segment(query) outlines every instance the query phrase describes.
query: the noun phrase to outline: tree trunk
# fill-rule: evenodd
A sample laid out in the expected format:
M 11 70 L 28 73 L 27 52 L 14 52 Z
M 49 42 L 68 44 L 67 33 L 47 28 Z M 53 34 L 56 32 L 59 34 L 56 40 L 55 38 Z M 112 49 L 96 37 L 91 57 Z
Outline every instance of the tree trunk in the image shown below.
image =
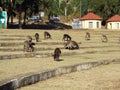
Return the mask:
M 10 15 L 8 15 L 7 20 L 7 24 L 9 24 Z
M 19 29 L 23 28 L 22 27 L 21 18 L 21 5 L 19 5 Z
M 13 24 L 13 15 L 11 15 L 11 24 Z
M 27 9 L 25 9 L 24 14 L 24 20 L 23 24 L 26 25 L 26 24 L 27 12 L 26 14 Z

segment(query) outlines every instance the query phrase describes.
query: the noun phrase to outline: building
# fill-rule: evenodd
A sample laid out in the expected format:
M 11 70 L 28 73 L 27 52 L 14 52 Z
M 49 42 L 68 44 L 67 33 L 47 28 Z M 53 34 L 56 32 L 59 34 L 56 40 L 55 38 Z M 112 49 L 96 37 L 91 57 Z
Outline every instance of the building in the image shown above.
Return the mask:
M 118 14 L 115 15 L 108 19 L 106 23 L 107 23 L 107 29 L 120 29 L 120 15 L 116 15 Z
M 102 18 L 92 12 L 88 12 L 85 16 L 81 17 L 81 19 L 80 19 L 82 22 L 82 28 L 85 29 L 100 29 L 101 28 Z

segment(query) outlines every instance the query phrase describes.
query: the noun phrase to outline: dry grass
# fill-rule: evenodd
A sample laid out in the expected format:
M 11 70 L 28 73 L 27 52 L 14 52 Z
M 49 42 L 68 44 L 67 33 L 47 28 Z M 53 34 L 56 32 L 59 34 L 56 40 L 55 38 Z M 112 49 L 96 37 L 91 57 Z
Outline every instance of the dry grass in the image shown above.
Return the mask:
M 62 53 L 70 53 L 74 52 L 78 54 L 77 55 L 63 56 L 59 57 L 63 59 L 63 61 L 59 62 L 57 62 L 53 61 L 53 57 L 41 58 L 33 57 L 35 58 L 23 58 L 8 60 L 0 60 L 0 81 L 5 79 L 14 77 L 15 76 L 27 73 L 34 72 L 42 71 L 47 69 L 51 69 L 63 66 L 76 64 L 78 63 L 94 61 L 102 60 L 107 59 L 107 60 L 111 59 L 115 59 L 120 58 L 119 54 L 120 50 L 120 43 L 118 42 L 119 34 L 120 36 L 120 31 L 116 30 L 116 31 L 90 30 L 89 31 L 91 34 L 91 40 L 89 41 L 85 41 L 85 33 L 89 30 L 7 30 L 3 29 L 5 30 L 0 30 L 0 39 L 2 39 L 4 40 L 0 40 L 0 42 L 5 42 L 12 43 L 17 41 L 17 43 L 20 42 L 24 42 L 24 40 L 25 36 L 29 35 L 34 36 L 34 35 L 37 31 L 40 35 L 41 40 L 42 38 L 42 42 L 48 43 L 48 44 L 44 45 L 39 43 L 34 47 L 39 48 L 52 48 L 51 50 L 37 51 L 35 52 L 48 53 L 53 53 L 55 47 L 64 47 L 64 45 L 63 44 L 55 45 L 50 45 L 49 43 L 54 42 L 62 42 L 62 35 L 65 33 L 69 34 L 72 38 L 74 40 L 78 42 L 80 42 L 83 44 L 79 44 L 80 48 L 79 50 L 75 50 L 71 51 L 63 49 L 61 49 L 62 51 Z M 31 88 L 31 90 L 41 90 L 39 89 L 45 90 L 49 90 L 51 87 L 51 90 L 62 90 L 60 89 L 67 90 L 88 90 L 90 88 L 89 90 L 105 90 L 109 90 L 107 87 L 98 87 L 98 84 L 92 82 L 98 82 L 98 83 L 100 75 L 104 75 L 102 77 L 106 76 L 103 74 L 102 73 L 104 69 L 109 72 L 111 68 L 113 70 L 111 74 L 109 73 L 111 78 L 114 73 L 117 75 L 118 73 L 120 76 L 120 70 L 118 69 L 116 69 L 120 66 L 116 64 L 117 65 L 112 65 L 98 68 L 90 70 L 91 71 L 84 71 L 75 73 L 75 75 L 70 74 L 70 76 L 71 77 L 73 77 L 73 79 L 70 79 L 71 81 L 67 81 L 67 78 L 69 75 L 69 74 L 64 76 L 62 78 L 58 77 L 61 81 L 64 81 L 63 84 L 64 82 L 63 87 L 61 84 L 57 86 L 55 85 L 61 82 L 55 80 L 56 84 L 54 82 L 54 80 L 50 85 L 50 83 L 46 84 L 47 82 L 43 82 L 43 86 L 37 87 L 40 85 L 36 84 L 35 86 L 25 88 L 25 89 L 23 87 L 23 90 L 27 90 Z M 22 51 L 16 51 L 12 52 L 8 51 L 0 51 L 0 55 L 17 54 L 24 54 L 24 52 Z M 89 78 L 91 82 L 88 82 L 88 85 L 87 82 L 88 81 L 80 80 L 78 82 L 78 86 L 76 82 L 72 82 L 76 80 L 74 77 L 80 77 L 78 76 L 83 75 L 81 78 L 84 79 L 84 75 L 88 75 L 88 80 Z M 48 31 L 52 35 L 52 39 L 46 40 L 45 41 L 43 36 L 44 31 Z M 109 39 L 108 43 L 102 43 L 100 38 L 103 33 L 107 35 Z M 9 46 L 5 47 L 5 46 L 0 47 L 1 48 L 21 48 L 22 50 L 23 46 L 21 45 L 17 45 L 19 46 L 13 46 L 15 47 Z M 94 73 L 95 75 L 96 76 L 95 80 L 97 81 L 92 81 L 91 78 L 94 79 L 90 74 L 94 76 Z M 120 84 L 119 83 L 116 78 L 115 80 L 111 79 L 112 80 L 115 82 L 117 82 L 116 84 Z M 114 70 L 110 67 L 114 67 L 118 72 L 114 72 Z M 12 40 L 10 40 L 3 41 L 8 38 L 10 39 Z M 110 90 L 112 90 L 114 90 L 112 86 Z M 33 36 L 33 41 L 35 41 L 34 37 Z M 70 84 L 69 85 L 65 85 L 67 84 L 67 82 Z M 101 83 L 105 80 L 103 79 L 104 80 L 99 83 Z M 104 84 L 103 82 L 104 85 L 102 86 L 106 85 L 106 83 Z M 88 51 L 90 52 L 92 53 L 88 53 Z M 106 68 L 109 67 L 110 69 Z M 70 87 L 71 89 L 67 88 Z M 95 51 L 94 52 L 94 53 L 91 52 Z M 97 73 L 95 74 L 94 71 L 95 72 Z M 117 89 L 118 88 L 114 89 L 117 90 Z M 16 39 L 14 40 L 11 39 Z M 99 71 L 101 72 L 96 72 Z M 47 81 L 50 82 L 49 80 Z M 45 86 L 47 85 L 48 87 Z
M 112 65 L 101 66 L 94 68 L 90 70 L 86 70 L 72 73 L 70 74 L 66 74 L 58 77 L 52 78 L 48 80 L 44 81 L 41 82 L 33 85 L 24 87 L 17 90 L 120 90 L 120 69 L 119 71 L 120 65 L 118 64 L 110 64 Z
M 46 58 L 23 58 L 10 60 L 0 61 L 0 79 L 2 80 L 8 78 L 12 78 L 10 77 L 16 76 L 20 74 L 22 75 L 23 74 L 31 72 L 36 72 L 48 69 L 51 69 L 63 66 L 71 65 L 84 62 L 94 61 L 108 59 L 108 60 L 110 59 L 119 58 L 119 52 L 115 52 L 115 53 L 110 54 L 112 53 L 103 54 L 105 53 L 88 54 L 77 55 L 71 56 L 64 56 L 60 57 L 64 60 L 60 62 L 56 62 L 52 60 L 54 59 L 52 57 Z M 113 54 L 115 55 L 112 55 Z

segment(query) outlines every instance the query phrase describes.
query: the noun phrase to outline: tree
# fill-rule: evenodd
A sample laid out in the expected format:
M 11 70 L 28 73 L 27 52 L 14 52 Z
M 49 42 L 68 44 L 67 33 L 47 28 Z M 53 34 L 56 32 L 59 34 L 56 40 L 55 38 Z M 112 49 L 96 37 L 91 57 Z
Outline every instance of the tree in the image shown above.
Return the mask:
M 32 16 L 33 13 L 38 13 L 39 11 L 39 0 L 34 0 L 30 1 L 28 0 L 24 0 L 22 4 L 22 10 L 24 13 L 24 18 L 23 16 L 24 19 L 23 24 L 26 24 L 26 20 L 27 16 Z
M 13 23 L 13 19 L 14 13 L 12 0 L 6 0 L 2 2 L 3 5 L 1 6 L 5 9 L 7 9 L 8 14 L 7 12 L 8 17 L 7 20 L 8 20 L 7 23 L 9 23 L 10 16 L 11 18 L 11 23 Z
M 102 17 L 104 22 L 110 17 L 114 15 L 115 14 L 120 14 L 120 0 L 5 0 L 0 0 L 0 6 L 4 9 L 2 10 L 7 10 L 8 16 L 8 24 L 10 20 L 11 17 L 11 23 L 13 23 L 13 19 L 17 12 L 18 14 L 19 12 L 19 20 L 20 22 L 21 13 L 24 13 L 23 20 L 24 18 L 24 23 L 26 23 L 26 17 L 29 16 L 29 17 L 35 14 L 36 14 L 41 11 L 44 11 L 46 15 L 50 18 L 50 16 L 57 15 L 65 15 L 65 6 L 67 9 L 67 16 L 74 15 L 72 16 L 76 15 L 74 16 L 78 15 L 79 17 L 80 15 L 82 16 L 86 14 L 88 9 L 92 9 L 93 11 L 93 12 Z M 80 6 L 80 1 L 81 1 L 82 4 Z M 79 8 L 83 7 L 82 8 L 82 9 Z

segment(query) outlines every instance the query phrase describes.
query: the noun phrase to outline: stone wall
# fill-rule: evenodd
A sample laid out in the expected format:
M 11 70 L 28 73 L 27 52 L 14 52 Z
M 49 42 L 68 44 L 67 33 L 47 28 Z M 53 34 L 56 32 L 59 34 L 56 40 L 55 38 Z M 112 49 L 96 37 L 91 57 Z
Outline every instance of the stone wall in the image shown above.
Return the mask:
M 48 70 L 36 73 L 30 73 L 25 75 L 14 77 L 13 79 L 7 80 L 0 82 L 0 90 L 16 90 L 14 89 L 22 87 L 24 86 L 33 84 L 37 82 L 41 81 L 57 76 L 73 72 L 78 71 L 90 69 L 94 67 L 102 65 L 106 65 L 112 63 L 118 62 L 119 64 L 120 60 L 118 59 L 114 60 L 114 59 L 112 60 L 106 60 L 95 62 L 88 62 L 74 65 L 68 66 L 60 67 L 50 70 Z

